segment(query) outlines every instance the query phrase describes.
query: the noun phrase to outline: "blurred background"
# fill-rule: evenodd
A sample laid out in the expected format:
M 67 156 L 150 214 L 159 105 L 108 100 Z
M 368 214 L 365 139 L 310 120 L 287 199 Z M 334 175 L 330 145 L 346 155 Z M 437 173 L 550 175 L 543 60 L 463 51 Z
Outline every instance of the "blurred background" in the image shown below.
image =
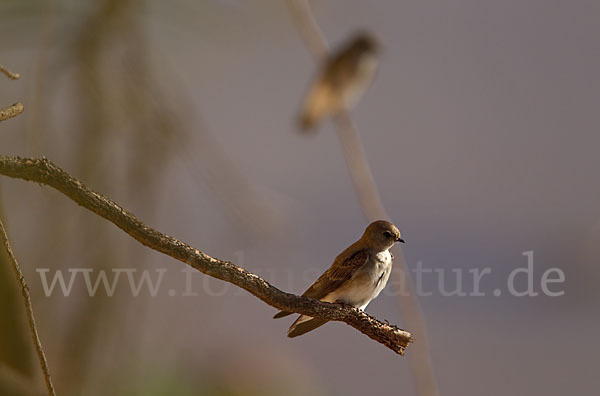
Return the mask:
M 485 296 L 442 296 L 436 273 L 423 276 L 423 289 L 433 293 L 420 298 L 428 328 L 434 370 L 441 395 L 521 394 L 536 395 L 589 394 L 600 387 L 598 367 L 600 223 L 599 145 L 600 61 L 600 2 L 585 0 L 316 1 L 310 3 L 327 39 L 335 46 L 360 27 L 370 29 L 381 39 L 384 51 L 377 79 L 352 113 L 385 206 L 407 241 L 404 251 L 409 268 L 445 269 L 446 290 L 455 289 L 455 270 L 462 269 L 465 292 L 473 292 L 469 269 L 492 269 L 479 286 Z M 107 195 L 148 224 L 216 257 L 233 261 L 287 291 L 301 293 L 366 226 L 331 120 L 313 136 L 301 136 L 292 122 L 316 67 L 294 24 L 285 2 L 270 0 L 142 1 L 126 0 L 66 1 L 3 0 L 0 4 L 0 63 L 22 75 L 17 82 L 0 75 L 0 107 L 23 101 L 25 113 L 0 125 L 0 155 L 45 156 L 93 189 Z M 408 361 L 342 323 L 331 323 L 296 340 L 285 337 L 290 320 L 270 320 L 275 310 L 242 290 L 195 272 L 186 278 L 184 265 L 138 244 L 121 231 L 48 187 L 0 177 L 2 215 L 31 289 L 40 334 L 59 395 L 415 395 Z M 14 277 L 2 252 L 0 256 L 0 395 L 44 394 Z M 156 296 L 145 290 L 135 297 L 124 274 L 111 298 L 102 289 L 91 298 L 81 277 L 67 297 L 57 290 L 46 296 L 38 269 L 49 269 L 48 276 L 77 267 L 108 271 L 133 267 L 139 272 L 166 269 Z M 534 251 L 534 297 L 514 297 L 505 292 L 510 272 L 527 265 L 526 251 Z M 391 284 L 366 310 L 376 317 L 404 326 L 397 302 L 398 285 Z M 549 287 L 565 294 L 548 298 L 539 289 L 543 272 L 552 267 L 561 268 L 567 280 Z M 521 276 L 516 286 L 522 291 L 528 283 Z

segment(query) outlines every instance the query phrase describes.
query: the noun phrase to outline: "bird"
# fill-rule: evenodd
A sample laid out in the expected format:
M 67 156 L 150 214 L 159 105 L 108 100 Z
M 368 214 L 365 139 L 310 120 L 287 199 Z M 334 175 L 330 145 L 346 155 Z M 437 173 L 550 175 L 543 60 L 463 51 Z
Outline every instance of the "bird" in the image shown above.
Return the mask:
M 400 232 L 394 224 L 384 220 L 377 220 L 368 225 L 361 238 L 346 249 L 336 257 L 332 265 L 301 295 L 321 301 L 349 305 L 362 310 L 384 289 L 391 273 L 393 256 L 388 250 L 397 242 L 405 243 Z M 287 334 L 291 338 L 299 336 L 317 328 L 326 323 L 326 319 L 312 317 L 305 315 L 300 315 L 290 327 Z M 281 318 L 292 314 L 292 312 L 281 311 L 275 315 L 274 319 Z
M 370 85 L 375 75 L 377 67 L 380 48 L 378 41 L 370 32 L 360 31 L 352 36 L 344 45 L 325 59 L 320 71 L 309 89 L 300 112 L 299 121 L 300 130 L 306 132 L 314 130 L 315 126 L 328 116 L 334 116 L 344 109 L 349 109 L 355 106 L 358 100 Z

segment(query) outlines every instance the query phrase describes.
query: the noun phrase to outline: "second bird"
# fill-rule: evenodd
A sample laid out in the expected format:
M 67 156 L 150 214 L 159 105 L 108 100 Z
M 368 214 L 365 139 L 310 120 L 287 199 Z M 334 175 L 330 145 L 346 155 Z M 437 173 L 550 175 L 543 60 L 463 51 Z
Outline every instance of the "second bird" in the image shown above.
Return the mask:
M 377 40 L 370 34 L 366 32 L 360 32 L 352 37 L 349 41 L 338 50 L 328 56 L 307 95 L 300 114 L 300 128 L 304 131 L 310 131 L 320 122 L 327 117 L 335 115 L 344 109 L 350 109 L 355 105 L 360 97 L 372 82 L 377 66 L 379 47 Z

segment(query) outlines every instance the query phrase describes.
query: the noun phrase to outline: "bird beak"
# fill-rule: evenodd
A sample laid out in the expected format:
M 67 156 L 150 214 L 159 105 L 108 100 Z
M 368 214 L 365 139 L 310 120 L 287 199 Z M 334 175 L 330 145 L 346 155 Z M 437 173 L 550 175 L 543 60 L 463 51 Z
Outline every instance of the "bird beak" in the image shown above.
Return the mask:
M 395 241 L 398 242 L 405 243 L 405 240 L 401 238 L 399 238 Z

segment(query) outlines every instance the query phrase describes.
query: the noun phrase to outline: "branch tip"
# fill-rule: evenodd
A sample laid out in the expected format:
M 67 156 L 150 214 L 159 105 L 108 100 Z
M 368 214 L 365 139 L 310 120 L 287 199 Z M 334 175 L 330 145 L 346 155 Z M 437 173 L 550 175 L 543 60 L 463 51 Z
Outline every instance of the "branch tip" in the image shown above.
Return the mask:
M 20 78 L 20 74 L 19 73 L 15 73 L 11 71 L 2 65 L 0 65 L 0 72 L 6 75 L 9 79 L 16 80 Z

